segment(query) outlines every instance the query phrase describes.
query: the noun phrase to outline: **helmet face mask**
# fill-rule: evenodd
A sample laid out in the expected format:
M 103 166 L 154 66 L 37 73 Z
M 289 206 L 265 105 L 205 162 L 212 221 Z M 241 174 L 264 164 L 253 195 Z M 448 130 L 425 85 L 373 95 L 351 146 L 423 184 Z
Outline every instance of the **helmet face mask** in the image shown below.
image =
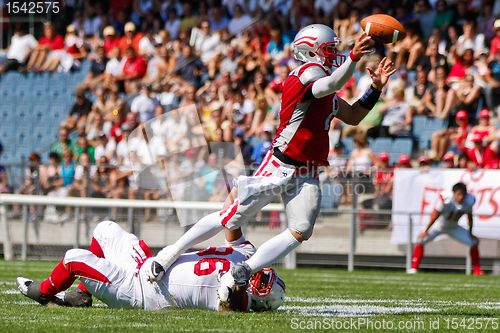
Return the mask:
M 340 43 L 340 39 L 336 35 L 332 28 L 322 24 L 312 24 L 301 29 L 297 34 L 292 44 L 292 49 L 295 59 L 308 63 L 309 62 L 313 62 L 330 67 L 339 67 L 344 62 L 346 58 L 344 55 L 337 53 L 336 46 Z
M 321 56 L 325 59 L 325 65 L 329 66 L 338 67 L 345 61 L 346 57 L 347 56 L 337 53 L 336 48 L 340 41 L 337 37 L 335 41 L 329 42 L 325 42 L 318 46 L 317 54 Z
M 271 268 L 265 268 L 253 274 L 250 279 L 247 291 L 249 296 L 250 309 L 257 312 L 276 310 L 283 303 L 285 294 L 285 284 L 275 271 Z

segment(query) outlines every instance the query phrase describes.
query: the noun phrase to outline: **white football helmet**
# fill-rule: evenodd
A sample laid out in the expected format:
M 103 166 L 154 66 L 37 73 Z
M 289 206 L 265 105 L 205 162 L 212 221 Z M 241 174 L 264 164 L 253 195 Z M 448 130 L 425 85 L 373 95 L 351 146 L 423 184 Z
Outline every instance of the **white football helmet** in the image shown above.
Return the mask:
M 297 33 L 291 46 L 295 59 L 304 62 L 315 62 L 330 67 L 339 67 L 345 60 L 347 56 L 336 53 L 336 47 L 340 42 L 340 40 L 335 33 L 332 28 L 322 24 L 312 24 L 303 28 Z
M 281 306 L 284 301 L 286 287 L 284 282 L 272 268 L 264 268 L 251 276 L 248 287 L 249 301 L 249 305 L 251 310 L 258 312 L 275 310 Z

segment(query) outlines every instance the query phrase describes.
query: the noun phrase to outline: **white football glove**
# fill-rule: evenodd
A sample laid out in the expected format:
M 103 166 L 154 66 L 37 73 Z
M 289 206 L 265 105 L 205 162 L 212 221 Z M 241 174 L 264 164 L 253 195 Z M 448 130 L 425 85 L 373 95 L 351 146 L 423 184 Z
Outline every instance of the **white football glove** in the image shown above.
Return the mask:
M 236 287 L 236 283 L 232 275 L 231 270 L 230 270 L 218 276 L 218 280 L 220 281 L 220 285 L 218 289 L 217 288 L 218 297 L 219 295 L 220 304 L 224 304 L 228 303 L 231 295 L 235 289 Z

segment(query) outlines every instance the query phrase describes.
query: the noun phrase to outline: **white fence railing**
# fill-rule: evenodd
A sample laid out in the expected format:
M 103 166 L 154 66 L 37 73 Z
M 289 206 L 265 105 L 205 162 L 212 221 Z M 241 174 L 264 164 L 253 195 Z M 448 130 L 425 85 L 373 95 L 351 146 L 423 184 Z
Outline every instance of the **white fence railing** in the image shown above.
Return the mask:
M 30 195 L 0 194 L 0 230 L 2 238 L 4 256 L 5 260 L 12 260 L 14 256 L 6 209 L 7 205 L 19 205 L 23 207 L 24 216 L 28 205 L 43 206 L 51 205 L 55 206 L 74 207 L 74 222 L 73 247 L 79 247 L 80 227 L 79 210 L 83 208 L 126 208 L 128 213 L 127 224 L 130 232 L 140 233 L 141 223 L 138 230 L 134 230 L 133 209 L 186 209 L 198 211 L 217 210 L 222 208 L 223 203 L 209 202 L 170 201 L 164 200 L 155 201 L 145 200 L 87 198 L 78 198 L 72 197 L 58 198 Z M 407 270 L 411 269 L 411 264 L 413 244 L 413 228 L 414 218 L 423 214 L 419 212 L 400 212 L 363 209 L 343 209 L 333 211 L 337 214 L 347 214 L 351 216 L 349 224 L 347 258 L 348 256 L 348 271 L 354 270 L 358 222 L 358 216 L 359 212 L 378 214 L 402 214 L 409 217 L 408 239 L 405 252 Z M 28 248 L 28 235 L 29 223 L 27 218 L 23 218 L 23 226 L 21 246 L 21 259 L 26 261 Z M 284 259 L 285 268 L 296 268 L 296 254 L 292 253 Z M 283 205 L 279 203 L 274 203 L 266 206 L 263 211 L 283 212 Z M 470 258 L 466 259 L 466 272 L 470 274 Z

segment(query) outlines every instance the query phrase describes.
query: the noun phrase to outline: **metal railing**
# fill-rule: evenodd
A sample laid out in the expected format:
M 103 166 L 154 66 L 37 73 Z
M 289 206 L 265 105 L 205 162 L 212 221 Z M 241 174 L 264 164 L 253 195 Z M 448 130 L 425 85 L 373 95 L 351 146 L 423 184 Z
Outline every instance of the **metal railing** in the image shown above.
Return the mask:
M 6 208 L 7 205 L 22 205 L 23 219 L 21 249 L 21 260 L 26 260 L 28 256 L 28 247 L 29 243 L 28 236 L 29 223 L 27 215 L 29 205 L 47 205 L 73 207 L 74 211 L 73 225 L 74 229 L 72 245 L 76 247 L 80 247 L 80 219 L 78 218 L 80 210 L 86 208 L 125 208 L 127 212 L 127 226 L 130 231 L 140 236 L 142 224 L 134 224 L 134 210 L 147 208 L 154 209 L 184 209 L 204 211 L 212 211 L 221 209 L 223 203 L 205 202 L 169 201 L 165 200 L 157 201 L 118 199 L 76 198 L 53 198 L 41 196 L 6 194 L 0 194 L 0 231 L 2 235 L 4 258 L 11 261 L 14 257 L 13 245 L 11 240 Z M 408 229 L 405 253 L 405 263 L 407 272 L 411 267 L 413 244 L 413 229 L 416 217 L 429 214 L 418 212 L 399 212 L 387 210 L 359 209 L 322 210 L 323 214 L 338 214 L 350 215 L 348 235 L 347 266 L 349 271 L 354 271 L 359 222 L 358 217 L 360 213 L 378 215 L 387 215 L 396 214 L 408 217 Z M 296 254 L 292 253 L 284 259 L 285 268 L 296 268 Z M 262 211 L 266 212 L 283 212 L 283 205 L 279 203 L 274 203 L 266 206 Z M 466 273 L 471 274 L 471 262 L 467 253 L 466 260 Z M 286 220 L 281 224 L 282 228 L 286 227 Z

